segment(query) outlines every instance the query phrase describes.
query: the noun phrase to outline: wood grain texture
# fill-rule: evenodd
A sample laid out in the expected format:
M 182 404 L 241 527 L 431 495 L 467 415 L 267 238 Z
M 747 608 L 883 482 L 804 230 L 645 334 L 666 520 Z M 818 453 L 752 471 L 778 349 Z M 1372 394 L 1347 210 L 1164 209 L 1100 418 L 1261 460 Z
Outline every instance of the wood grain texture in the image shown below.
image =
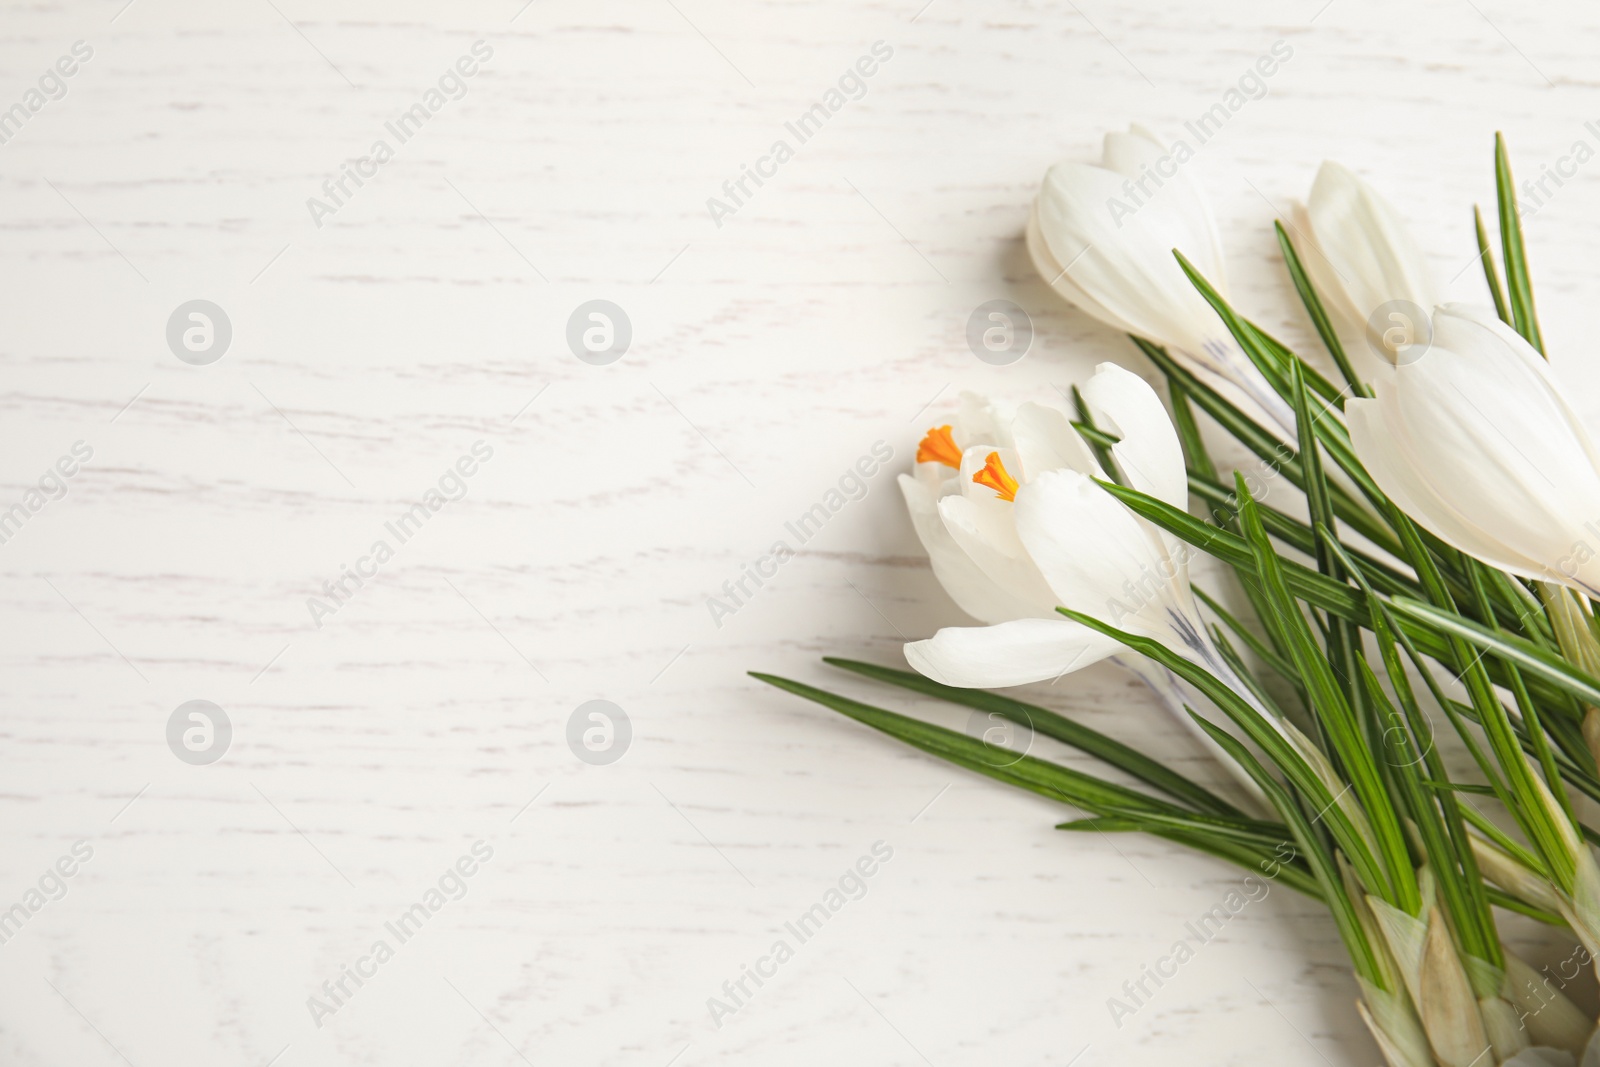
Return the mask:
M 1492 131 L 1504 128 L 1525 176 L 1596 136 L 1600 13 L 1574 2 L 1027 3 L 650 0 L 593 3 L 102 0 L 8 6 L 0 32 L 0 110 L 81 39 L 94 55 L 1 150 L 0 510 L 81 439 L 94 458 L 0 550 L 5 673 L 0 681 L 0 910 L 81 839 L 95 855 L 0 951 L 0 1061 L 19 1064 L 591 1065 L 1375 1063 L 1337 937 L 1318 907 L 1279 888 L 1238 916 L 1133 1017 L 1114 1025 L 1106 1003 L 1240 882 L 1237 872 L 1147 839 L 1063 837 L 1060 809 L 950 769 L 750 681 L 751 667 L 817 680 L 823 653 L 899 662 L 899 643 L 960 619 L 920 557 L 887 470 L 720 628 L 705 604 L 879 439 L 907 463 L 920 431 L 966 388 L 1021 395 L 1070 383 L 1131 348 L 1051 295 L 1029 269 L 1019 235 L 1037 180 L 1055 158 L 1095 156 L 1102 132 L 1134 120 L 1176 134 L 1277 40 L 1295 56 L 1195 159 L 1226 231 L 1236 301 L 1289 340 L 1306 339 L 1269 228 L 1327 156 L 1355 166 L 1410 213 L 1454 299 L 1481 299 L 1469 205 L 1492 202 Z M 1596 174 L 1582 168 L 1527 225 L 1547 344 L 1594 410 Z M 1214 781 L 1216 775 L 1132 680 L 1105 666 L 1039 689 L 1038 698 Z M 305 605 L 478 440 L 494 458 L 333 617 L 314 627 Z M 705 205 L 877 40 L 894 56 L 734 217 L 716 226 Z M 895 857 L 735 1015 L 715 1028 L 706 1005 L 879 839 Z M 493 59 L 320 228 L 305 203 L 480 39 Z M 494 857 L 320 1029 L 305 1005 L 480 838 Z M 1021 364 L 989 368 L 964 346 L 967 315 L 994 297 L 1027 307 L 1039 336 Z M 167 750 L 168 715 L 196 697 L 227 709 L 235 739 L 220 763 L 193 768 Z M 626 308 L 634 342 L 617 364 L 590 367 L 566 350 L 567 316 L 596 297 Z M 566 747 L 568 716 L 595 697 L 625 708 L 635 737 L 621 762 L 588 767 Z M 172 310 L 201 297 L 227 310 L 233 345 L 210 367 L 179 363 L 163 337 Z M 1561 940 L 1516 928 L 1536 961 L 1560 958 Z

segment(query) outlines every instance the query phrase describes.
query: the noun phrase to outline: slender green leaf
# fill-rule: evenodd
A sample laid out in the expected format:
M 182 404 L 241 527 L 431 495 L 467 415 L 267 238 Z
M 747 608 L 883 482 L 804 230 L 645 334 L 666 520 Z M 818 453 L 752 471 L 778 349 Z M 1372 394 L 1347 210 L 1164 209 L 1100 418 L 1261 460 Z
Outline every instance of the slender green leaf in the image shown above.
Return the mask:
M 1213 613 L 1261 659 L 1281 677 L 1299 687 L 1299 678 L 1295 675 L 1292 665 L 1247 628 L 1217 601 L 1198 586 L 1192 586 L 1193 592 Z
M 1097 815 L 1112 814 L 1121 819 L 1169 816 L 1183 825 L 1151 822 L 1149 831 L 1185 846 L 1234 862 L 1248 869 L 1263 869 L 1258 865 L 1272 858 L 1272 853 L 1260 846 L 1249 846 L 1236 839 L 1241 828 L 1253 832 L 1258 841 L 1280 841 L 1282 829 L 1270 823 L 1197 814 L 1115 784 L 1027 755 L 997 761 L 995 749 L 967 735 L 827 692 L 800 682 L 754 671 L 751 677 L 822 705 L 942 759 L 1003 782 Z
M 1124 631 L 1093 617 L 1059 606 L 1058 612 L 1116 640 L 1160 663 L 1189 683 L 1219 707 L 1272 761 L 1320 816 L 1366 883 L 1375 887 L 1383 886 L 1386 880 L 1381 866 L 1363 835 L 1338 800 L 1277 723 L 1269 721 L 1255 705 L 1212 673 L 1153 639 Z
M 1243 683 L 1250 691 L 1258 703 L 1272 715 L 1280 719 L 1287 719 L 1285 712 L 1255 676 L 1223 633 L 1220 627 L 1212 626 L 1210 630 L 1218 651 L 1227 666 Z
M 1375 639 L 1385 671 L 1404 717 L 1395 715 L 1393 705 L 1377 685 L 1377 678 L 1365 662 L 1360 663 L 1375 705 L 1383 709 L 1392 727 L 1383 731 L 1381 747 L 1390 779 L 1400 787 L 1439 884 L 1445 907 L 1466 951 L 1499 967 L 1503 957 L 1457 798 L 1435 741 L 1432 723 L 1420 707 L 1398 651 L 1402 637 L 1386 606 L 1368 583 L 1361 564 L 1322 526 L 1317 532 L 1367 595 Z M 1430 778 L 1420 778 L 1423 768 Z
M 1363 397 L 1371 395 L 1351 365 L 1323 304 L 1313 287 L 1297 253 L 1281 221 L 1274 221 L 1274 227 L 1285 262 L 1296 290 L 1316 330 L 1354 396 Z
M 1074 384 L 1071 388 L 1071 397 L 1078 416 L 1074 424 L 1085 438 L 1099 465 L 1112 479 L 1119 482 L 1123 481 L 1111 451 L 1111 446 L 1117 443 L 1117 438 L 1101 433 L 1078 386 Z
M 1393 610 L 1422 624 L 1438 633 L 1458 638 L 1513 663 L 1590 705 L 1600 704 L 1600 683 L 1560 657 L 1519 636 L 1496 630 L 1492 631 L 1477 622 L 1431 605 L 1403 597 L 1395 597 L 1389 602 Z
M 1535 308 L 1530 276 L 1517 206 L 1515 188 L 1503 135 L 1497 131 L 1495 142 L 1495 166 L 1499 219 L 1508 286 L 1509 300 L 1514 328 L 1540 353 L 1545 353 Z
M 1281 561 L 1273 551 L 1243 477 L 1238 478 L 1238 491 L 1245 504 L 1241 514 L 1245 537 L 1254 554 L 1263 588 L 1289 639 L 1289 650 L 1297 671 L 1305 685 L 1315 712 L 1365 812 L 1388 877 L 1376 880 L 1357 868 L 1367 889 L 1413 916 L 1419 913 L 1421 901 L 1403 830 L 1353 709 L 1339 685 L 1333 667 L 1321 653 L 1285 582 Z
M 1334 857 L 1325 850 L 1313 826 L 1290 795 L 1243 744 L 1222 729 L 1196 715 L 1197 723 L 1260 785 L 1291 831 L 1321 890 L 1321 896 L 1330 910 L 1358 975 L 1379 988 L 1387 988 L 1387 968 L 1383 967 L 1338 873 Z
M 1513 896 L 1494 886 L 1486 886 L 1486 894 L 1490 903 L 1507 910 L 1527 916 L 1547 925 L 1558 927 L 1568 927 L 1566 920 L 1557 914 L 1547 911 Z
M 1170 805 L 1128 788 L 1024 754 L 1014 760 L 981 741 L 958 732 L 826 692 L 815 687 L 768 674 L 751 672 L 754 678 L 813 701 L 956 764 L 1047 797 L 1099 813 L 1108 810 L 1159 810 Z
M 1214 524 L 1232 530 L 1237 516 L 1238 498 L 1232 489 L 1192 471 L 1187 475 L 1190 493 L 1201 501 Z M 1283 543 L 1310 556 L 1316 555 L 1316 538 L 1311 526 L 1300 519 L 1258 502 L 1263 520 L 1269 534 Z M 1366 553 L 1351 550 L 1360 559 L 1380 591 L 1390 595 L 1400 594 L 1420 597 L 1425 594 L 1420 585 L 1409 575 Z
M 1176 381 L 1196 403 L 1263 462 L 1263 470 L 1281 474 L 1298 488 L 1303 488 L 1304 482 L 1297 455 L 1293 450 L 1178 363 L 1161 348 L 1135 336 L 1129 335 L 1136 346 L 1172 381 Z M 1333 495 L 1336 509 L 1342 521 L 1381 548 L 1399 556 L 1399 546 L 1392 532 L 1364 506 L 1342 490 L 1335 488 Z
M 1488 238 L 1481 210 L 1478 206 L 1474 205 L 1473 213 L 1476 239 L 1487 285 L 1498 317 L 1508 325 L 1514 325 L 1505 298 L 1492 250 Z
M 1304 863 L 1297 857 L 1286 861 L 1281 858 L 1282 844 L 1270 852 L 1265 850 L 1212 837 L 1190 840 L 1181 833 L 1172 831 L 1156 822 L 1135 817 L 1088 817 L 1059 824 L 1055 829 L 1081 833 L 1092 832 L 1107 833 L 1142 832 L 1163 837 L 1234 863 L 1243 868 L 1260 873 L 1266 880 L 1280 882 L 1305 895 L 1317 900 L 1323 899 L 1320 887 Z M 1287 828 L 1283 828 L 1283 841 L 1289 841 Z
M 1259 333 L 1237 314 L 1225 300 L 1180 252 L 1174 254 L 1191 282 L 1219 315 L 1239 346 L 1271 386 L 1286 402 L 1293 403 L 1293 389 L 1287 364 L 1281 364 L 1262 341 Z M 1374 507 L 1380 507 L 1387 499 L 1355 455 L 1343 424 L 1335 417 L 1325 417 L 1325 410 L 1317 410 L 1311 424 L 1329 455 Z M 1301 365 L 1303 374 L 1309 370 L 1291 353 L 1287 358 L 1289 365 Z
M 1203 477 L 1215 481 L 1217 477 L 1217 470 L 1202 439 L 1188 396 L 1176 381 L 1168 381 L 1168 388 L 1174 427 L 1178 434 L 1185 458 L 1187 468 Z
M 1251 335 L 1266 356 L 1271 359 L 1278 373 L 1286 376 L 1290 365 L 1295 362 L 1301 362 L 1292 350 L 1256 324 L 1241 317 L 1241 321 L 1248 327 Z M 1313 392 L 1329 404 L 1342 408 L 1347 393 L 1309 364 L 1302 364 L 1308 386 Z
M 824 662 L 847 671 L 908 690 L 921 693 L 997 715 L 1085 752 L 1203 812 L 1243 817 L 1243 813 L 1223 799 L 1153 759 L 1124 744 L 1046 708 L 982 690 L 950 687 L 918 674 L 849 659 L 824 656 Z

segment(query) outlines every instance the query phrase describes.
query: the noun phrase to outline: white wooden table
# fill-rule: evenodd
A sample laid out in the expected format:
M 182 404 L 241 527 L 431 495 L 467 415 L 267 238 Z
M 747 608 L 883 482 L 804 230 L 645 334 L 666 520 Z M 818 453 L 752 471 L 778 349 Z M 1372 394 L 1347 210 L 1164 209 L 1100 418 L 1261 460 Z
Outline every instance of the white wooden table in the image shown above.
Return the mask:
M 0 23 L 0 109 L 23 104 L 1 149 L 0 511 L 23 503 L 26 521 L 0 547 L 5 662 L 0 740 L 0 910 L 22 904 L 0 953 L 0 1062 L 32 1065 L 475 1065 L 1376 1063 L 1335 933 L 1317 906 L 1280 889 L 1245 909 L 1132 1017 L 1114 1024 L 1107 1002 L 1241 881 L 1239 872 L 1146 839 L 1066 837 L 1051 828 L 1070 813 L 937 763 L 746 678 L 747 668 L 823 680 L 937 717 L 938 710 L 829 675 L 824 653 L 899 663 L 899 643 L 960 619 L 921 560 L 892 479 L 962 388 L 1020 394 L 1070 383 L 1130 346 L 1055 299 L 1032 273 L 1018 238 L 1037 179 L 1058 156 L 1096 157 L 1101 132 L 1134 119 L 1176 136 L 1278 40 L 1294 55 L 1197 155 L 1228 237 L 1237 301 L 1289 339 L 1304 339 L 1269 230 L 1326 155 L 1354 165 L 1410 212 L 1453 297 L 1479 299 L 1469 205 L 1492 198 L 1491 137 L 1504 128 L 1525 177 L 1585 142 L 1598 148 L 1600 14 L 1574 2 L 1121 3 L 611 3 L 101 0 L 8 7 Z M 1527 226 L 1550 349 L 1596 409 L 1596 172 L 1589 163 Z M 1135 682 L 1106 666 L 1040 689 L 1039 699 L 1215 779 Z M 731 616 L 714 621 L 707 605 L 881 439 L 896 457 Z M 990 298 L 1022 304 L 1039 332 L 1026 360 L 991 368 L 966 349 L 966 317 Z M 625 309 L 632 341 L 608 366 L 578 360 L 565 341 L 569 315 L 592 299 Z M 233 736 L 221 759 L 194 766 L 168 748 L 168 718 L 191 699 L 224 708 Z M 575 708 L 599 698 L 624 709 L 633 737 L 616 763 L 583 763 L 566 740 Z M 221 359 L 193 366 L 168 347 L 168 318 L 193 299 L 221 307 L 232 329 Z M 805 944 L 784 931 L 881 840 L 893 854 Z M 803 144 L 787 129 L 881 41 L 890 54 Z M 478 443 L 493 454 L 400 539 L 388 530 Z M 725 1018 L 707 1010 L 783 937 L 795 950 Z M 27 491 L 81 440 L 93 456 L 48 490 L 29 511 Z M 722 189 L 758 163 L 771 175 L 732 205 Z M 402 942 L 387 926 L 420 901 L 428 918 Z M 459 879 L 445 873 L 479 841 L 493 856 Z M 1561 939 L 1527 935 L 1532 959 L 1556 959 Z M 373 575 L 331 599 L 345 566 Z

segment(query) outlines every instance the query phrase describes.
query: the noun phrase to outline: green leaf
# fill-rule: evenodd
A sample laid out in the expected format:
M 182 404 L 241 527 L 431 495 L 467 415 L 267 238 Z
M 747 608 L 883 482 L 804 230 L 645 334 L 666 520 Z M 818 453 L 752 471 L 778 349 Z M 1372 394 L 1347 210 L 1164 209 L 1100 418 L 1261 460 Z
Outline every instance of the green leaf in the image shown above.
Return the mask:
M 1252 574 L 1257 574 L 1255 557 L 1242 537 L 1211 525 L 1159 499 L 1131 488 L 1100 481 L 1103 488 L 1125 504 L 1136 513 L 1188 543 L 1207 552 L 1223 562 Z M 1319 608 L 1356 621 L 1365 619 L 1367 613 L 1359 595 L 1348 586 L 1301 564 L 1286 560 L 1281 563 L 1285 579 L 1294 594 Z
M 1508 325 L 1513 325 L 1512 318 L 1506 303 L 1494 257 L 1488 238 L 1481 210 L 1475 204 L 1473 213 L 1477 245 L 1486 280 L 1498 317 Z
M 1241 320 L 1248 329 L 1264 355 L 1270 358 L 1279 375 L 1286 376 L 1290 365 L 1295 362 L 1302 362 L 1308 387 L 1317 395 L 1330 404 L 1342 408 L 1347 394 L 1313 367 L 1300 361 L 1290 348 L 1249 320 L 1241 317 Z
M 958 765 L 1055 800 L 1098 813 L 1110 810 L 1159 810 L 1170 805 L 1133 790 L 1027 755 L 1020 755 L 1013 761 L 1008 752 L 1001 760 L 994 748 L 964 734 L 830 693 L 805 684 L 762 673 L 750 672 L 752 677 L 815 702 Z
M 1158 499 L 1131 488 L 1102 482 L 1101 486 L 1141 516 L 1184 541 L 1212 555 L 1237 570 L 1249 591 L 1249 577 L 1255 574 L 1254 558 L 1242 537 L 1205 522 Z M 1369 616 L 1362 593 L 1293 561 L 1282 560 L 1282 567 L 1289 589 L 1298 598 L 1323 611 L 1365 626 Z M 1449 600 L 1444 577 L 1425 549 L 1411 520 L 1396 509 L 1391 518 L 1406 539 L 1406 546 L 1395 553 L 1412 563 L 1425 578 L 1424 588 Z M 1455 663 L 1451 642 L 1432 627 L 1407 616 L 1397 621 L 1397 628 L 1418 652 L 1445 663 Z M 1537 674 L 1527 680 L 1534 696 L 1547 702 L 1570 699 L 1566 691 Z M 1490 666 L 1495 681 L 1505 680 L 1503 665 L 1497 661 Z M 1271 635 L 1274 631 L 1270 619 L 1262 618 Z M 1396 596 L 1393 603 L 1413 599 L 1408 596 Z
M 1285 860 L 1281 859 L 1283 844 L 1289 841 L 1287 828 L 1279 826 L 1282 843 L 1271 851 L 1212 838 L 1192 841 L 1154 821 L 1133 817 L 1110 816 L 1079 819 L 1056 825 L 1057 830 L 1083 833 L 1090 832 L 1111 833 L 1142 832 L 1166 838 L 1229 861 L 1248 870 L 1254 870 L 1270 881 L 1277 881 L 1320 902 L 1323 897 L 1319 886 L 1303 862 L 1297 859 Z
M 1444 895 L 1464 942 L 1472 953 L 1497 964 L 1501 956 L 1498 939 L 1482 893 L 1482 884 L 1455 793 L 1484 789 L 1492 796 L 1510 798 L 1472 737 L 1463 735 L 1471 751 L 1496 787 L 1461 786 L 1449 781 L 1448 772 L 1436 746 L 1431 721 L 1421 708 L 1398 650 L 1406 640 L 1384 601 L 1375 594 L 1359 562 L 1323 527 L 1317 531 L 1366 594 L 1372 620 L 1372 627 L 1383 665 L 1404 716 L 1402 759 L 1405 769 L 1395 777 L 1405 777 L 1413 818 L 1422 828 L 1425 844 L 1444 886 Z M 1419 763 L 1430 777 L 1417 783 L 1435 791 L 1432 803 L 1424 808 L 1408 788 Z M 1411 653 L 1415 664 L 1436 698 L 1443 698 L 1431 673 Z M 1437 844 L 1436 822 L 1450 839 L 1448 851 Z M 1379 693 L 1376 702 L 1392 709 L 1386 695 Z M 1459 863 L 1459 884 L 1451 886 Z M 1460 716 L 1449 716 L 1459 726 Z M 1455 858 L 1445 862 L 1446 851 Z
M 1482 836 L 1540 877 L 1551 880 L 1551 873 L 1539 856 L 1525 848 L 1513 839 L 1477 808 L 1469 804 L 1462 809 L 1463 815 Z
M 1171 357 L 1163 348 L 1134 335 L 1128 335 L 1134 344 L 1160 369 L 1170 382 L 1176 382 L 1186 394 L 1232 435 L 1269 465 L 1291 471 L 1298 477 L 1298 461 L 1292 450 L 1275 435 L 1261 426 Z
M 1249 821 L 1211 817 L 1174 810 L 1162 811 L 1122 811 L 1113 807 L 1109 809 L 1106 817 L 1136 821 L 1145 831 L 1164 830 L 1211 835 L 1267 851 L 1275 848 L 1285 840 L 1287 830 L 1283 825 L 1264 821 Z
M 1438 780 L 1428 779 L 1423 782 L 1431 788 L 1452 792 L 1491 797 L 1495 797 L 1499 795 L 1496 790 L 1489 786 L 1466 783 L 1459 783 L 1446 780 Z
M 1238 491 L 1245 504 L 1241 514 L 1245 537 L 1256 559 L 1257 571 L 1269 601 L 1288 637 L 1289 651 L 1321 725 L 1341 763 L 1368 818 L 1387 877 L 1378 878 L 1356 866 L 1367 889 L 1410 915 L 1417 915 L 1422 904 L 1400 821 L 1351 705 L 1339 685 L 1333 667 L 1321 653 L 1285 582 L 1280 560 L 1271 546 L 1242 475 L 1238 480 Z
M 1571 892 L 1576 863 L 1565 842 L 1572 828 L 1558 825 L 1555 815 L 1545 807 L 1543 789 L 1535 780 L 1509 716 L 1490 686 L 1481 655 L 1466 660 L 1464 645 L 1454 655 L 1478 719 L 1514 800 L 1506 804 L 1519 826 L 1538 849 L 1558 886 Z M 1507 666 L 1529 663 L 1537 670 L 1556 658 L 1521 637 L 1489 630 L 1448 610 L 1398 597 L 1389 603 L 1393 610 L 1427 622 L 1457 642 L 1484 643 L 1485 651 L 1497 653 Z M 1581 672 L 1558 660 L 1559 669 L 1581 677 Z M 1533 658 L 1523 660 L 1530 649 Z
M 1302 855 L 1309 866 L 1349 953 L 1356 973 L 1379 988 L 1387 988 L 1386 970 L 1380 963 L 1336 867 L 1334 857 L 1327 852 L 1312 825 L 1283 786 L 1272 777 L 1244 745 L 1225 731 L 1195 715 L 1200 725 L 1262 788 L 1293 834 Z
M 824 657 L 824 662 L 865 677 L 997 715 L 1072 746 L 1204 812 L 1245 817 L 1236 807 L 1157 761 L 1120 742 L 1046 708 L 982 690 L 951 687 L 914 673 L 844 658 Z
M 1192 586 L 1192 591 L 1207 607 L 1214 614 L 1261 659 L 1276 673 L 1286 681 L 1299 688 L 1300 681 L 1291 664 L 1275 650 L 1269 647 L 1217 601 L 1198 586 Z
M 1281 474 L 1297 487 L 1304 489 L 1304 480 L 1298 457 L 1293 450 L 1178 363 L 1161 348 L 1131 334 L 1130 339 L 1170 380 L 1178 383 L 1203 410 L 1263 461 L 1265 469 Z M 1399 546 L 1392 532 L 1367 509 L 1344 491 L 1336 488 L 1333 493 L 1335 507 L 1342 522 L 1385 550 L 1399 555 Z
M 995 749 L 967 735 L 827 692 L 800 682 L 758 672 L 749 672 L 756 679 L 822 705 L 942 759 L 1003 782 L 1098 815 L 1112 814 L 1121 819 L 1169 816 L 1188 828 L 1178 830 L 1169 822 L 1150 822 L 1151 833 L 1253 870 L 1268 852 L 1237 840 L 1241 833 L 1254 835 L 1258 841 L 1281 841 L 1283 831 L 1273 823 L 1196 814 L 1130 789 L 1028 755 L 998 763 Z
M 1354 370 L 1320 299 L 1313 287 L 1298 255 L 1281 221 L 1275 220 L 1274 227 L 1290 276 L 1313 324 L 1353 395 L 1360 398 L 1372 395 Z
M 1520 667 L 1590 705 L 1600 704 L 1600 682 L 1575 667 L 1560 657 L 1521 637 L 1498 630 L 1490 630 L 1475 621 L 1449 611 L 1405 597 L 1395 597 L 1388 602 L 1393 610 L 1422 624 L 1438 633 L 1458 638 Z
M 1286 402 L 1294 403 L 1289 365 L 1300 365 L 1303 373 L 1311 373 L 1296 356 L 1287 353 L 1282 362 L 1263 342 L 1260 334 L 1239 316 L 1180 252 L 1173 252 L 1191 282 L 1217 313 L 1243 351 L 1270 385 Z M 1311 425 L 1330 456 L 1374 506 L 1380 506 L 1387 499 L 1355 456 L 1343 424 L 1336 418 L 1323 418 L 1324 411 L 1318 410 Z
M 1173 425 L 1179 436 L 1187 468 L 1205 478 L 1216 481 L 1217 471 L 1202 438 L 1187 394 L 1177 382 L 1168 380 L 1168 388 L 1173 417 Z
M 1233 490 L 1191 471 L 1188 476 L 1188 488 L 1207 508 L 1211 522 L 1231 530 L 1237 515 L 1238 500 Z M 1283 543 L 1310 556 L 1316 555 L 1316 538 L 1311 525 L 1293 516 L 1258 502 L 1263 521 L 1269 534 Z M 1372 577 L 1374 584 L 1384 593 L 1422 597 L 1423 590 L 1413 577 L 1365 553 L 1351 549 Z
M 1536 313 L 1520 220 L 1517 210 L 1515 188 L 1503 135 L 1497 131 L 1495 142 L 1495 164 L 1498 210 L 1513 324 L 1516 330 L 1542 355 L 1544 350 Z
M 1212 673 L 1153 639 L 1124 631 L 1091 616 L 1058 606 L 1058 612 L 1116 640 L 1168 668 L 1211 700 L 1266 754 L 1322 819 L 1368 885 L 1381 886 L 1386 883 L 1381 867 L 1361 833 L 1320 777 L 1282 731 L 1242 696 Z
M 1569 819 L 1575 821 L 1571 805 L 1561 781 L 1553 749 L 1541 722 L 1539 710 L 1532 700 L 1519 670 L 1512 663 L 1505 663 L 1506 679 L 1521 716 L 1523 729 L 1520 734 L 1525 740 L 1525 747 L 1530 747 L 1538 761 L 1548 786 Z M 1480 612 L 1486 618 L 1492 618 L 1485 579 L 1489 568 L 1473 559 L 1469 564 L 1475 577 L 1474 590 Z
M 1566 920 L 1558 915 L 1521 900 L 1493 886 L 1486 886 L 1486 895 L 1489 902 L 1506 910 L 1527 916 L 1547 925 L 1558 927 L 1568 927 Z
M 1258 703 L 1272 715 L 1280 719 L 1287 719 L 1286 714 L 1245 663 L 1223 633 L 1220 627 L 1213 626 L 1210 631 L 1219 653 L 1229 669 L 1237 676 L 1250 691 Z
M 1069 392 L 1078 416 L 1074 425 L 1085 438 L 1100 467 L 1115 481 L 1123 481 L 1111 451 L 1111 446 L 1118 442 L 1117 438 L 1101 433 L 1094 420 L 1091 412 L 1078 386 L 1074 384 Z
M 1337 531 L 1337 521 L 1332 507 L 1317 440 L 1313 428 L 1315 419 L 1311 412 L 1300 364 L 1296 362 L 1291 369 L 1291 398 L 1295 409 L 1299 451 L 1306 480 L 1305 493 L 1312 525 Z M 1341 576 L 1333 558 L 1322 541 L 1317 541 L 1313 547 L 1319 571 L 1337 581 Z M 1265 519 L 1257 505 L 1252 508 L 1258 520 Z

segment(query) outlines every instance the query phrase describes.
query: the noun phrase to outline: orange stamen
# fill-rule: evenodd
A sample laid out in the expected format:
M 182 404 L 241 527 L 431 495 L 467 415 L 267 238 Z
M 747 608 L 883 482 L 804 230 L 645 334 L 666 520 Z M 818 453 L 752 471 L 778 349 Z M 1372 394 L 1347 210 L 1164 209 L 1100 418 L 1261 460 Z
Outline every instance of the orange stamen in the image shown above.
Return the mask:
M 929 430 L 920 443 L 916 456 L 916 462 L 937 462 L 959 470 L 962 458 L 962 452 L 956 445 L 953 439 L 951 426 L 945 425 Z
M 992 452 L 987 456 L 985 467 L 973 475 L 973 482 L 986 486 L 996 491 L 1000 498 L 1007 501 L 1014 501 L 1016 493 L 1019 487 L 1018 483 L 1005 468 L 997 452 Z

